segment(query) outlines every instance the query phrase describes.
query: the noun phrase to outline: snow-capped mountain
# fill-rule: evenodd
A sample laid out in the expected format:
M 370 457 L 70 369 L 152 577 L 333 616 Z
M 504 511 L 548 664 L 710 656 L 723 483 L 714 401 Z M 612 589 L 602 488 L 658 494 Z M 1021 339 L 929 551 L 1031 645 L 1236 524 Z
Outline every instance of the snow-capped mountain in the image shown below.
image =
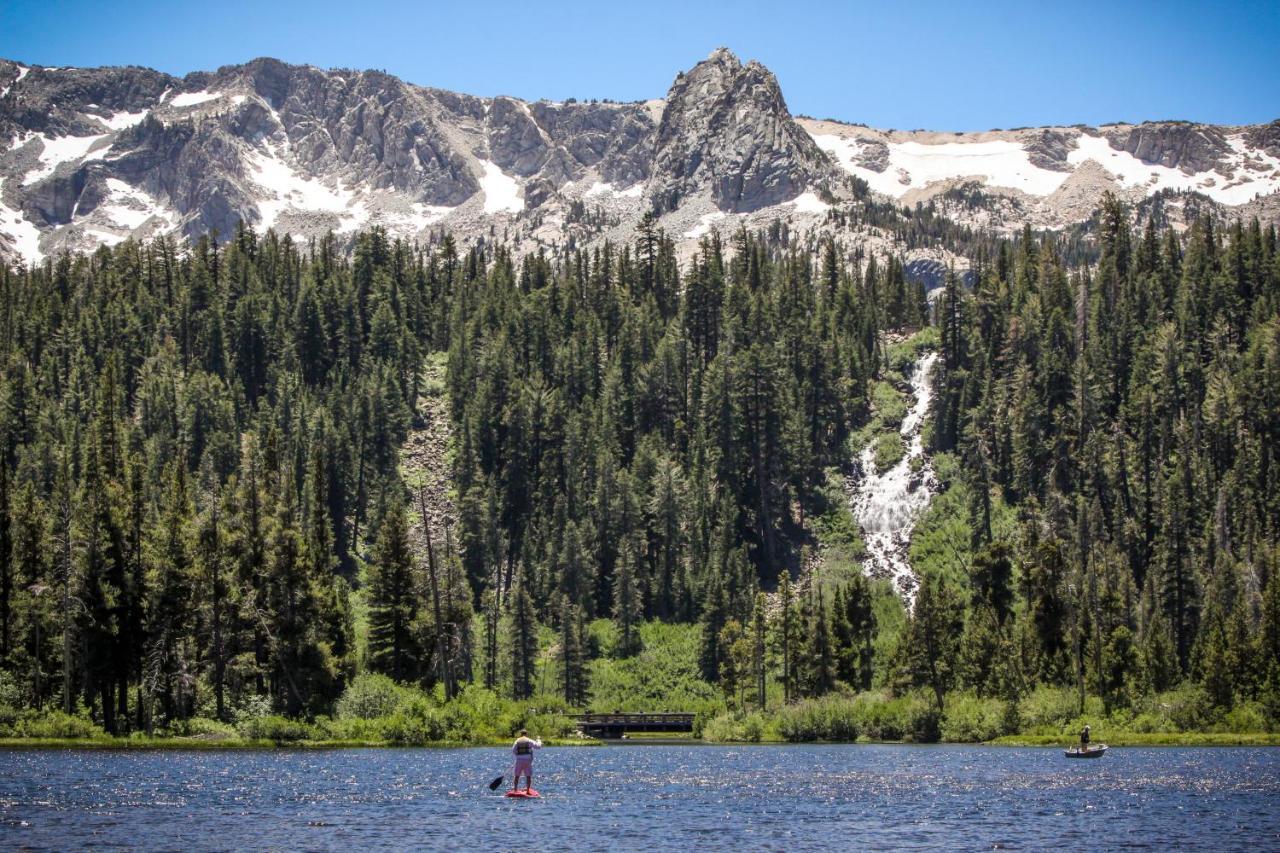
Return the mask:
M 1150 122 L 1138 125 L 1074 126 L 956 134 L 918 131 L 886 131 L 802 118 L 799 123 L 847 172 L 867 182 L 871 190 L 909 205 L 938 198 L 959 187 L 976 185 L 1005 203 L 992 205 L 1005 223 L 1029 221 L 1038 226 L 1057 227 L 1086 218 L 1108 190 L 1133 203 L 1165 191 L 1198 193 L 1226 208 L 1240 208 L 1238 214 L 1276 218 L 1276 193 L 1280 191 L 1280 121 L 1258 126 L 1224 127 L 1183 122 Z
M 1106 189 L 1136 201 L 1165 190 L 1198 192 L 1205 203 L 1270 220 L 1280 219 L 1280 124 L 1233 128 L 1174 122 L 957 134 L 889 131 L 791 116 L 773 73 L 722 48 L 675 80 L 666 98 L 634 103 L 525 101 L 507 97 L 483 98 L 416 86 L 377 71 L 323 70 L 266 59 L 177 78 L 144 68 L 47 68 L 0 60 L 0 254 L 33 262 L 68 247 L 82 249 L 165 233 L 188 237 L 232 233 L 239 221 L 304 238 L 381 224 L 396 235 L 422 239 L 445 227 L 464 240 L 500 234 L 524 252 L 542 246 L 628 236 L 645 211 L 660 213 L 662 226 L 687 247 L 712 230 L 784 220 L 794 229 L 826 229 L 831 208 L 854 204 L 870 191 L 908 205 L 931 200 L 953 218 L 1002 229 L 1031 223 L 1055 228 L 1088 218 Z

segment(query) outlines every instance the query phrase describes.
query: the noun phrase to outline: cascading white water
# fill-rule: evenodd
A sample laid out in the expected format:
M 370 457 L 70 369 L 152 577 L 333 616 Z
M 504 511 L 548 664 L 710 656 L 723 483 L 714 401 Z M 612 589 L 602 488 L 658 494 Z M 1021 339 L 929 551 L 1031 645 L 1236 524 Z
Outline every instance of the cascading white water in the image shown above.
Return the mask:
M 930 352 L 919 357 L 910 380 L 915 401 L 901 424 L 900 433 L 908 449 L 899 462 L 883 474 L 877 473 L 874 456 L 875 441 L 870 442 L 860 455 L 861 478 L 852 495 L 853 513 L 861 527 L 868 554 L 865 570 L 870 577 L 891 578 L 894 586 L 911 606 L 917 583 L 908 558 L 910 540 L 917 518 L 938 491 L 938 483 L 930 461 L 924 452 L 921 433 L 931 398 L 931 375 L 938 353 Z

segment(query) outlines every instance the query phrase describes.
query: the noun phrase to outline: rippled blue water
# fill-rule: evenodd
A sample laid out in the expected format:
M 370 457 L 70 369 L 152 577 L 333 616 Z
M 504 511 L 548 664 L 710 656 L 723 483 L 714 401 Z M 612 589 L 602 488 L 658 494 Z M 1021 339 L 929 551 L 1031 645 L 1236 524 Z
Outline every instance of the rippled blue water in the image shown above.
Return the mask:
M 402 848 L 568 850 L 683 848 L 691 850 L 946 847 L 971 849 L 999 847 L 1280 849 L 1280 749 L 1116 749 L 1099 761 L 1067 761 L 1059 750 L 973 747 L 841 746 L 614 746 L 542 750 L 534 783 L 545 796 L 537 801 L 510 800 L 488 791 L 485 783 L 510 765 L 504 749 L 178 752 L 0 751 L 0 848 L 78 849 L 89 845 L 160 849 L 333 849 Z

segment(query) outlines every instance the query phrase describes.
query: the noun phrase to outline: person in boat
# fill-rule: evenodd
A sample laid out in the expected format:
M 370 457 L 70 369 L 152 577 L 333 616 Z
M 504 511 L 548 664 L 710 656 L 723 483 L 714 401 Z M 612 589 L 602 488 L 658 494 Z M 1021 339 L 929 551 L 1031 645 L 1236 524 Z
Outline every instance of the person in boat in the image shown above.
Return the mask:
M 1080 732 L 1080 747 L 1081 751 L 1088 751 L 1090 743 L 1090 726 L 1086 724 Z
M 519 790 L 519 783 L 522 775 L 526 780 L 526 791 L 532 790 L 532 774 L 534 750 L 542 748 L 542 741 L 528 737 L 527 730 L 521 729 L 513 745 L 512 751 L 515 758 L 514 777 L 512 790 Z

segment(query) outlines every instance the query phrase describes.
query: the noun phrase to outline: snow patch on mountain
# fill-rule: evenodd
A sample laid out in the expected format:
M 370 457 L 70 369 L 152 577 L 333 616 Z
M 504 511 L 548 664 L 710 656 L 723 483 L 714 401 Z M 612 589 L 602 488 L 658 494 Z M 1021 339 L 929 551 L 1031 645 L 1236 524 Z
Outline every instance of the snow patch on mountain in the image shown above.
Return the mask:
M 504 172 L 491 161 L 480 159 L 479 163 L 484 173 L 479 179 L 481 190 L 484 196 L 483 209 L 484 214 L 494 214 L 502 212 L 519 213 L 524 209 L 524 201 L 520 194 L 520 186 L 514 178 Z
M 715 223 L 726 218 L 726 214 L 722 211 L 715 211 L 702 215 L 699 219 L 697 225 L 683 233 L 683 238 L 694 240 L 699 239 L 709 233 L 713 227 Z
M 1018 143 L 1000 140 L 981 142 L 955 142 L 927 144 L 912 141 L 888 143 L 889 164 L 882 172 L 862 165 L 863 141 L 834 134 L 814 135 L 815 142 L 849 172 L 866 181 L 874 191 L 897 198 L 911 190 L 925 187 L 934 182 L 964 177 L 982 178 L 990 185 L 1016 189 L 1035 195 L 1049 195 L 1068 177 L 1065 173 L 1039 168 L 1031 163 L 1027 151 Z
M 119 112 L 107 118 L 100 118 L 98 119 L 114 131 L 120 131 L 136 125 L 142 121 L 149 112 L 144 110 L 136 112 Z
M 1065 185 L 1073 172 L 1047 169 L 1033 163 L 1026 145 L 1016 139 L 985 139 L 937 142 L 902 139 L 892 132 L 860 131 L 852 128 L 847 132 L 811 133 L 816 143 L 845 170 L 866 182 L 873 191 L 898 199 L 937 183 L 976 178 L 988 186 L 1020 191 L 1034 197 L 1049 197 Z M 1165 189 L 1199 192 L 1224 205 L 1239 205 L 1280 190 L 1280 161 L 1263 151 L 1249 148 L 1242 132 L 1226 137 L 1231 153 L 1222 168 L 1189 174 L 1181 169 L 1147 162 L 1124 150 L 1116 149 L 1105 136 L 1066 128 L 1072 148 L 1066 155 L 1066 165 L 1073 170 L 1091 161 L 1102 167 L 1122 190 L 1139 188 L 1149 195 Z M 929 139 L 939 134 L 918 134 Z M 889 137 L 882 140 L 869 134 Z
M 1264 152 L 1247 150 L 1242 133 L 1228 138 L 1228 143 L 1234 152 L 1228 165 L 1232 177 L 1216 171 L 1203 171 L 1189 175 L 1182 170 L 1145 162 L 1127 152 L 1114 149 L 1105 138 L 1081 134 L 1078 140 L 1078 147 L 1068 154 L 1068 161 L 1077 166 L 1091 159 L 1113 175 L 1123 188 L 1142 187 L 1150 193 L 1168 189 L 1200 192 L 1223 204 L 1236 205 L 1246 203 L 1259 194 L 1268 194 L 1280 190 L 1280 161 Z
M 23 143 L 28 144 L 32 141 L 38 141 L 42 147 L 39 157 L 40 166 L 27 174 L 22 182 L 23 186 L 29 186 L 53 174 L 57 167 L 65 163 L 76 162 L 101 158 L 109 146 L 94 150 L 99 143 L 107 138 L 105 134 L 85 137 L 71 136 L 50 138 L 43 135 L 28 137 Z
M 222 93 L 203 91 L 182 93 L 173 97 L 167 105 L 181 108 L 195 106 L 222 97 Z
M 115 178 L 108 178 L 105 182 L 109 194 L 107 203 L 99 205 L 98 209 L 116 226 L 130 231 L 139 228 L 155 217 L 161 220 L 165 227 L 172 228 L 175 223 L 173 212 L 141 190 Z
M 37 263 L 43 258 L 39 246 L 40 232 L 36 225 L 28 220 L 21 211 L 16 210 L 3 203 L 4 178 L 0 178 L 0 237 L 6 236 L 10 238 L 14 250 L 29 262 Z
M 823 214 L 832 206 L 821 200 L 813 191 L 806 191 L 795 198 L 790 204 L 793 204 L 795 212 L 800 213 L 808 213 Z
M 617 189 L 611 183 L 597 181 L 590 186 L 583 195 L 584 198 L 595 198 L 604 196 L 618 198 L 641 198 L 644 190 L 644 182 L 638 182 L 624 189 Z
M 353 217 L 352 204 L 354 194 L 339 187 L 335 189 L 316 179 L 302 175 L 291 166 L 276 148 L 268 145 L 266 152 L 252 150 L 246 159 L 253 174 L 253 180 L 267 195 L 257 202 L 261 227 L 272 228 L 286 211 L 334 213 L 342 217 Z

